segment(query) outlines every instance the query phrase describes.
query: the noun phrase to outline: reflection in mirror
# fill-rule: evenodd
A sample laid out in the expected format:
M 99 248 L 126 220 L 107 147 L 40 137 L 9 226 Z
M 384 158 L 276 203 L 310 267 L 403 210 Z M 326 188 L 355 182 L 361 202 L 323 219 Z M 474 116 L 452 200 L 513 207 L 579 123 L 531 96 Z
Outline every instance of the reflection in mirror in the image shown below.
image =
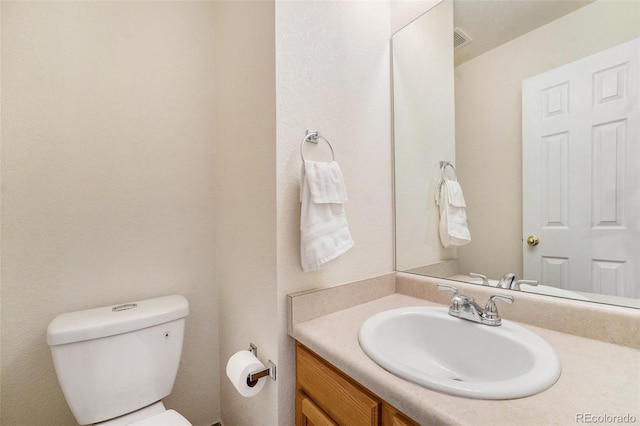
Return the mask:
M 506 287 L 544 294 L 640 308 L 640 135 L 638 44 L 640 33 L 640 2 L 610 1 L 444 1 L 393 35 L 393 67 L 396 228 L 396 270 Z M 436 188 L 443 177 L 439 162 L 448 160 L 456 167 L 445 171 L 445 178 L 458 181 L 464 192 L 464 207 L 471 236 L 469 244 L 444 248 L 440 238 Z M 471 40 L 454 50 L 454 31 Z M 509 33 L 510 39 L 496 39 Z

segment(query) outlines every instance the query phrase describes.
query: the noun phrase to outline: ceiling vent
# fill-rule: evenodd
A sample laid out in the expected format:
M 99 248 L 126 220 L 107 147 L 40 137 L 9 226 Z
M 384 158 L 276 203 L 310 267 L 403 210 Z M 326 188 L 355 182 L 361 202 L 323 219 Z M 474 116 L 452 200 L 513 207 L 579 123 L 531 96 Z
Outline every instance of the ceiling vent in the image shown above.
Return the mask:
M 472 38 L 459 28 L 455 28 L 454 31 L 453 37 L 454 41 L 454 49 L 456 49 L 468 44 L 472 41 Z

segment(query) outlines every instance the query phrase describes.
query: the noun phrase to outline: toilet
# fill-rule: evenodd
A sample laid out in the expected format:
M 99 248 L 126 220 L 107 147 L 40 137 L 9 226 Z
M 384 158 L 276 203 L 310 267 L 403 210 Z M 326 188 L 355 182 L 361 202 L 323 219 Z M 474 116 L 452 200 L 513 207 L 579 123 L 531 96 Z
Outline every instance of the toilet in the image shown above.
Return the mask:
M 50 323 L 47 332 L 47 342 L 50 347 L 57 377 L 67 402 L 78 424 L 157 426 L 167 425 L 175 426 L 192 424 L 175 410 L 167 410 L 162 401 L 172 390 L 180 362 L 184 333 L 185 318 L 189 313 L 189 304 L 186 298 L 180 295 L 172 295 L 118 305 L 67 313 L 58 316 Z

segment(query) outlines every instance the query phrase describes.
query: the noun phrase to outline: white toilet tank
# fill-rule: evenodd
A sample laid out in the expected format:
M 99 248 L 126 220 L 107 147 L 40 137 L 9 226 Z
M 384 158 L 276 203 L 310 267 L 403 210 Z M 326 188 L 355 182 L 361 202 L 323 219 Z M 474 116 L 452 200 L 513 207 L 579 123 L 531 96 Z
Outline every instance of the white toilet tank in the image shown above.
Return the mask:
M 175 380 L 181 355 L 184 332 L 184 318 L 190 313 L 187 299 L 178 294 L 119 305 L 62 314 L 51 322 L 47 331 L 47 341 L 50 346 L 57 376 L 68 404 L 80 425 L 96 423 L 132 412 L 162 399 L 170 394 Z

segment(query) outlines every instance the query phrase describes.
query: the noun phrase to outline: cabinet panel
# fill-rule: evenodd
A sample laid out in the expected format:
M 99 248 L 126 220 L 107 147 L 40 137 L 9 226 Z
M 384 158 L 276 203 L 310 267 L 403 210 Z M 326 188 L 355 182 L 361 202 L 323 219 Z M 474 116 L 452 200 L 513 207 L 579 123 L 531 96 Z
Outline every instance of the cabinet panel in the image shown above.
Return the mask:
M 397 410 L 393 407 L 386 403 L 384 403 L 382 408 L 381 423 L 382 426 L 421 426 Z
M 301 344 L 296 341 L 296 426 L 331 426 L 335 425 L 348 426 L 370 425 L 381 426 L 420 426 L 420 425 L 375 395 Z
M 357 426 L 362 425 L 379 425 L 380 402 L 372 397 L 349 379 L 303 346 L 297 343 L 296 348 L 297 353 L 296 360 L 297 389 L 305 393 L 325 412 L 336 422 L 341 425 Z
M 301 401 L 301 412 L 303 417 L 303 421 L 305 426 L 339 426 L 333 420 L 308 397 L 303 397 Z

